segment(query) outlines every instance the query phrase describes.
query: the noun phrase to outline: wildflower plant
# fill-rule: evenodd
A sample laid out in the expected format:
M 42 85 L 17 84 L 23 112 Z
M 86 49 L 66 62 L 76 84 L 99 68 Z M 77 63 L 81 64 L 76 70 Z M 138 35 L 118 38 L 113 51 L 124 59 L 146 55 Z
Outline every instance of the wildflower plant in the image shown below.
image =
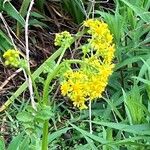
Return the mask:
M 104 90 L 107 85 L 109 77 L 113 71 L 114 65 L 112 61 L 114 57 L 115 47 L 113 43 L 113 38 L 108 28 L 108 25 L 102 21 L 95 19 L 89 19 L 82 24 L 86 27 L 85 31 L 77 33 L 78 34 L 74 37 L 68 32 L 66 31 L 56 34 L 55 40 L 54 44 L 60 47 L 55 54 L 55 58 L 58 58 L 52 70 L 53 71 L 48 72 L 47 77 L 43 86 L 42 98 L 38 91 L 38 89 L 35 83 L 32 75 L 29 68 L 27 70 L 27 61 L 24 59 L 20 59 L 18 50 L 9 50 L 5 52 L 3 56 L 5 60 L 5 65 L 10 65 L 16 67 L 22 67 L 31 78 L 34 89 L 34 93 L 37 99 L 36 108 L 40 108 L 40 110 L 34 109 L 31 111 L 26 111 L 20 114 L 18 118 L 22 118 L 25 114 L 31 119 L 30 115 L 39 118 L 39 114 L 43 114 L 47 118 L 42 119 L 43 127 L 42 142 L 41 140 L 42 146 L 42 150 L 46 150 L 48 147 L 48 134 L 49 120 L 53 115 L 51 108 L 52 108 L 51 104 L 52 104 L 49 100 L 49 96 L 50 84 L 52 80 L 60 75 L 61 81 L 61 92 L 63 96 L 68 96 L 71 101 L 72 101 L 73 105 L 81 110 L 83 109 L 87 109 L 87 102 L 91 103 L 94 99 L 101 98 Z M 82 36 L 86 32 L 89 36 L 85 44 L 84 42 L 80 48 L 83 54 L 82 58 L 76 59 L 66 60 L 62 61 L 63 56 L 67 49 L 71 47 L 72 43 L 78 38 Z M 75 64 L 78 63 L 78 68 L 72 68 L 70 64 Z M 39 123 L 35 118 L 33 123 L 37 124 Z M 27 119 L 25 125 L 28 126 L 28 122 L 31 122 Z M 24 65 L 21 65 L 21 61 L 25 63 Z M 65 67 L 64 71 L 60 71 L 64 69 Z M 49 111 L 46 110 L 49 109 Z
M 21 6 L 20 13 L 16 13 L 15 7 L 8 1 L 2 10 L 17 20 L 18 26 L 12 25 L 17 31 L 17 37 L 11 31 L 11 28 L 3 16 L 3 12 L 0 13 L 0 18 L 5 28 L 0 34 L 1 48 L 4 52 L 9 47 L 14 49 L 9 50 L 3 55 L 6 66 L 18 68 L 12 76 L 5 81 L 0 87 L 1 93 L 6 91 L 2 89 L 11 79 L 15 80 L 14 75 L 16 76 L 20 71 L 24 70 L 25 82 L 18 87 L 16 91 L 10 93 L 8 98 L 0 108 L 0 113 L 5 110 L 1 115 L 1 135 L 5 137 L 5 133 L 7 137 L 7 131 L 13 131 L 9 139 L 13 139 L 9 146 L 5 148 L 4 144 L 8 145 L 9 140 L 4 137 L 3 142 L 0 136 L 0 149 L 39 149 L 45 150 L 52 149 L 109 149 L 143 149 L 149 149 L 150 145 L 149 143 L 150 129 L 149 125 L 150 119 L 150 87 L 149 83 L 150 75 L 149 45 L 150 39 L 150 19 L 149 15 L 150 1 L 148 0 L 143 1 L 137 0 L 136 2 L 127 0 L 113 1 L 113 7 L 109 7 L 112 3 L 107 1 L 105 6 L 100 4 L 104 1 L 92 1 L 72 0 L 72 3 L 77 3 L 73 6 L 79 5 L 86 18 L 92 17 L 93 19 L 89 19 L 84 22 L 77 34 L 73 35 L 66 31 L 56 34 L 55 42 L 56 50 L 50 57 L 37 68 L 30 68 L 30 52 L 28 36 L 29 34 L 28 25 L 34 25 L 29 20 L 34 0 L 29 0 L 24 8 L 25 0 Z M 18 27 L 26 27 L 25 28 L 25 42 L 19 42 L 26 53 L 25 57 L 17 50 L 18 44 L 12 38 L 19 37 Z M 57 94 L 60 94 L 56 87 L 60 81 L 60 86 L 61 94 L 69 100 L 73 107 L 80 110 L 80 114 L 65 106 L 65 102 L 61 103 Z M 115 80 L 109 83 L 110 89 L 108 94 L 104 92 L 114 68 L 113 57 L 114 59 L 114 53 L 118 64 L 115 68 L 115 74 L 111 77 Z M 69 49 L 71 51 L 78 51 L 79 57 L 63 60 L 65 52 Z M 12 105 L 11 109 L 7 108 L 15 99 L 19 99 L 19 103 Z M 35 110 L 32 103 L 30 105 L 28 100 L 23 101 L 28 97 L 30 101 L 35 103 Z M 101 20 L 94 19 L 95 16 L 102 17 L 105 22 Z M 94 101 L 103 99 L 107 102 L 98 103 Z M 38 14 L 35 13 L 32 17 L 38 19 Z M 87 132 L 87 121 L 89 125 L 90 132 Z M 71 8 L 67 0 L 63 2 Z M 25 89 L 29 89 L 29 94 L 26 95 Z M 91 106 L 94 102 L 96 104 L 91 110 Z M 8 38 L 4 34 L 6 31 L 8 34 Z M 87 120 L 87 112 L 89 112 L 89 116 Z M 115 47 L 117 47 L 117 51 L 115 53 Z M 75 8 L 77 13 L 78 15 L 78 9 Z M 27 80 L 31 78 L 32 82 Z M 92 124 L 94 133 L 92 132 Z M 16 117 L 18 121 L 14 120 Z M 88 108 L 89 110 L 83 111 Z M 107 4 L 108 8 L 105 7 Z
M 80 65 L 79 69 L 74 70 L 70 67 L 63 75 L 64 79 L 61 83 L 61 92 L 63 96 L 68 96 L 73 103 L 73 105 L 77 107 L 81 110 L 87 108 L 86 103 L 88 100 L 92 101 L 98 98 L 101 98 L 104 90 L 107 85 L 109 77 L 112 73 L 113 71 L 114 65 L 112 61 L 114 57 L 115 47 L 113 43 L 113 37 L 108 28 L 108 25 L 102 21 L 100 21 L 96 19 L 90 19 L 86 21 L 85 21 L 83 25 L 88 28 L 87 29 L 87 33 L 91 36 L 87 41 L 87 43 L 82 46 L 83 56 Z

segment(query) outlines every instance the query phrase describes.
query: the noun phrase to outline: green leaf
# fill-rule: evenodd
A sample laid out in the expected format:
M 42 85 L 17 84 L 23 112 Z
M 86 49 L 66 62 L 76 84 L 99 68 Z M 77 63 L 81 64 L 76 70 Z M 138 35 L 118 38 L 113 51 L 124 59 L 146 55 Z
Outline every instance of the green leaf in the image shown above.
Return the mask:
M 23 138 L 23 135 L 25 134 L 22 133 L 13 138 L 8 147 L 7 150 L 18 150 L 20 144 Z
M 30 16 L 33 17 L 40 19 L 46 19 L 46 17 L 45 16 L 41 14 L 36 12 L 32 12 Z
M 142 78 L 141 77 L 137 77 L 133 76 L 132 78 L 137 79 L 137 80 L 142 82 L 148 85 L 150 85 L 150 81 Z
M 23 0 L 19 13 L 20 13 L 22 17 L 25 17 L 26 14 L 30 3 L 32 1 L 30 0 Z
M 81 133 L 82 135 L 87 136 L 92 139 L 103 144 L 107 144 L 105 143 L 110 142 L 100 137 L 90 133 L 80 128 L 73 124 L 69 123 L 72 127 Z
M 95 145 L 93 141 L 93 139 L 92 141 L 89 137 L 85 136 L 85 138 L 91 148 L 91 150 L 98 150 L 98 149 Z
M 3 51 L 5 51 L 11 48 L 13 48 L 13 46 L 10 40 L 1 29 L 0 31 L 0 49 Z
M 31 113 L 24 111 L 25 112 L 21 112 L 17 114 L 17 119 L 22 122 L 32 122 L 34 119 L 34 117 Z
M 44 23 L 36 19 L 31 19 L 29 22 L 30 27 L 31 26 L 40 27 L 40 28 L 44 27 L 45 28 L 49 28 L 48 25 L 47 25 Z
M 24 137 L 24 138 L 19 147 L 19 150 L 28 150 L 29 149 L 29 145 L 30 141 L 29 137 Z
M 27 12 L 29 5 L 31 1 L 32 0 L 23 0 L 21 7 L 19 11 L 20 15 L 24 18 Z M 17 21 L 16 31 L 17 33 L 18 38 L 19 37 L 22 25 L 21 27 L 21 25 L 19 21 Z
M 42 106 L 44 107 L 40 110 L 38 112 L 35 117 L 37 119 L 44 120 L 42 121 L 50 119 L 54 114 L 53 113 L 50 106 Z
M 104 126 L 108 126 L 107 127 L 123 131 L 139 135 L 150 135 L 150 128 L 149 124 L 132 125 L 128 125 L 120 123 L 106 122 L 100 122 L 92 121 L 92 123 Z
M 61 135 L 65 133 L 72 128 L 70 127 L 66 127 L 68 128 L 64 128 L 50 134 L 49 133 L 48 140 L 49 144 L 50 143 L 54 140 L 61 136 Z
M 108 143 L 111 145 L 120 145 L 120 146 L 124 145 L 128 145 L 128 146 L 132 145 L 136 146 L 140 146 L 145 149 L 142 150 L 148 149 L 146 148 L 150 146 L 150 144 L 149 143 L 145 144 L 146 143 L 142 144 L 144 143 L 139 143 L 140 140 L 145 140 L 149 141 L 150 139 L 148 136 L 136 136 L 134 137 L 130 137 L 123 140 L 119 140 L 112 142 Z M 115 148 L 114 150 L 116 150 Z
M 150 56 L 150 55 L 146 54 L 148 55 L 141 55 L 140 57 L 140 55 L 132 57 L 133 58 L 128 58 L 124 60 L 116 65 L 115 70 L 117 70 L 129 64 L 135 63 L 136 62 L 141 61 L 141 58 L 146 59 L 148 59 Z
M 140 90 L 138 86 L 136 85 L 134 85 L 134 86 L 128 94 L 127 94 L 123 91 L 125 106 L 126 111 L 127 113 L 128 119 L 129 117 L 130 124 L 138 124 L 142 123 L 143 118 L 145 118 L 145 117 L 142 106 L 143 106 L 142 101 L 142 96 L 140 94 Z
M 1 136 L 0 138 L 0 150 L 5 150 L 5 143 L 3 138 Z
M 24 19 L 12 4 L 8 1 L 4 3 L 4 5 L 3 10 L 7 12 L 8 15 L 15 19 L 24 27 L 25 23 L 25 20 Z
M 67 10 L 69 12 L 75 21 L 75 22 L 79 24 L 80 23 L 84 20 L 84 14 L 85 16 L 84 12 L 83 8 L 84 9 L 80 0 L 62 0 L 63 5 L 66 11 Z
M 136 5 L 131 3 L 126 0 L 120 0 L 123 2 L 135 12 L 137 16 L 138 16 L 143 20 L 148 23 L 150 22 L 150 12 L 146 11 L 145 9 L 138 7 L 140 6 L 136 6 Z

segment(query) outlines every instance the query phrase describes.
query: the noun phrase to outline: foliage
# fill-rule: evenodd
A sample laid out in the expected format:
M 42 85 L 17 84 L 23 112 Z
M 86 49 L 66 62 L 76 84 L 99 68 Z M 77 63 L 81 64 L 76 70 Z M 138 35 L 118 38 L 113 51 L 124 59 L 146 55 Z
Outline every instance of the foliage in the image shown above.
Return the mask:
M 78 24 L 83 22 L 84 19 L 86 14 L 85 14 L 83 6 L 83 4 L 82 0 L 62 0 L 62 4 L 64 7 L 64 9 L 68 11 L 71 15 L 76 23 L 78 23 Z
M 150 128 L 149 124 L 150 116 L 150 58 L 149 50 L 150 36 L 150 17 L 149 13 L 150 5 L 150 0 L 137 0 L 136 2 L 133 0 L 114 0 L 114 4 L 115 8 L 112 10 L 108 9 L 104 6 L 97 4 L 94 10 L 97 18 L 108 24 L 109 29 L 112 34 L 116 49 L 115 54 L 114 63 L 116 64 L 112 75 L 109 80 L 107 88 L 100 99 L 99 98 L 93 102 L 91 114 L 93 129 L 93 133 L 89 133 L 89 110 L 84 110 L 80 111 L 72 106 L 66 97 L 65 98 L 60 96 L 55 98 L 53 91 L 56 91 L 57 80 L 60 75 L 62 77 L 59 82 L 64 82 L 64 78 L 62 74 L 67 71 L 68 67 L 72 69 L 77 68 L 76 70 L 80 68 L 81 61 L 72 59 L 62 61 L 64 54 L 69 48 L 77 53 L 81 49 L 90 57 L 91 48 L 87 47 L 82 47 L 83 42 L 90 37 L 86 33 L 88 29 L 84 29 L 67 42 L 61 47 L 53 54 L 31 74 L 32 79 L 38 86 L 36 79 L 44 78 L 44 81 L 42 85 L 43 91 L 38 90 L 39 86 L 34 90 L 40 91 L 36 96 L 37 106 L 37 110 L 33 109 L 28 101 L 23 99 L 21 95 L 27 88 L 27 81 L 20 85 L 17 90 L 13 92 L 4 105 L 0 109 L 2 118 L 6 117 L 8 125 L 13 134 L 11 134 L 11 142 L 7 144 L 2 136 L 0 139 L 0 149 L 34 149 L 41 149 L 42 145 L 49 145 L 49 149 L 76 149 L 80 150 L 85 149 L 100 150 L 98 149 L 109 150 L 115 150 L 124 149 L 133 150 L 138 149 L 142 150 L 149 149 L 150 145 Z M 74 18 L 77 23 L 81 23 L 88 15 L 92 17 L 92 7 L 93 3 L 85 1 L 79 1 L 62 1 L 64 7 Z M 25 13 L 29 4 L 29 0 L 25 8 L 24 7 L 25 0 L 22 4 L 20 14 L 13 5 L 8 1 L 4 3 L 1 1 L 0 9 L 7 13 L 11 17 L 19 23 L 18 34 L 23 29 Z M 0 48 L 4 51 L 14 47 L 10 39 L 2 29 L 0 32 L 0 40 L 1 42 Z M 82 36 L 83 40 L 78 46 L 80 47 L 73 49 L 70 45 L 77 40 L 78 41 Z M 42 1 L 38 7 L 41 12 L 43 11 L 43 5 L 47 2 Z M 63 40 L 59 39 L 58 45 L 65 39 L 63 34 Z M 79 57 L 85 55 L 80 53 Z M 0 123 L 3 124 L 3 118 Z M 49 65 L 51 69 L 47 69 Z M 85 43 L 88 44 L 89 40 Z M 45 146 L 42 147 L 46 150 Z M 74 63 L 74 66 L 70 65 Z M 94 74 L 93 68 L 92 73 Z

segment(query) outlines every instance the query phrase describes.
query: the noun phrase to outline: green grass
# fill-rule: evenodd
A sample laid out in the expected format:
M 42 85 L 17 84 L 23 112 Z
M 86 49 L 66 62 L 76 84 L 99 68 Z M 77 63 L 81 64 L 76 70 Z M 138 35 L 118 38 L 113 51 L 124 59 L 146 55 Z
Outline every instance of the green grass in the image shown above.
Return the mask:
M 121 150 L 125 149 L 130 150 L 146 150 L 150 149 L 150 127 L 149 125 L 150 119 L 150 54 L 149 50 L 150 44 L 150 14 L 148 11 L 150 8 L 150 0 L 137 0 L 136 2 L 133 0 L 114 0 L 115 9 L 111 10 L 101 6 L 100 9 L 96 7 L 95 12 L 97 18 L 101 18 L 108 24 L 110 29 L 114 36 L 114 41 L 116 45 L 116 52 L 114 61 L 116 65 L 113 74 L 110 78 L 109 83 L 103 95 L 103 99 L 96 100 L 92 105 L 92 114 L 93 134 L 90 134 L 89 129 L 89 125 L 88 110 L 80 111 L 72 107 L 66 98 L 58 97 L 53 97 L 53 95 L 49 95 L 47 99 L 52 100 L 51 110 L 53 114 L 49 122 L 49 130 L 48 139 L 49 149 L 54 150 L 58 148 L 69 150 L 74 149 L 81 150 L 85 149 L 98 150 Z M 32 115 L 29 101 L 22 98 L 21 94 L 27 90 L 27 83 L 23 83 L 8 99 L 6 103 L 6 107 L 1 108 L 1 118 L 5 117 L 6 119 L 7 128 L 10 139 L 8 143 L 2 138 L 6 136 L 5 130 L 0 132 L 1 133 L 0 144 L 0 150 L 7 149 L 7 150 L 16 149 L 20 149 L 27 150 L 31 149 L 41 150 L 42 124 L 38 119 L 39 124 L 36 124 L 37 122 L 32 123 L 28 120 Z M 85 11 L 80 1 L 63 1 L 66 10 L 73 15 L 74 19 L 77 23 L 81 23 L 84 19 L 86 15 L 84 13 Z M 44 72 L 48 64 L 52 70 L 58 57 L 61 53 L 61 49 L 59 49 L 42 64 L 32 75 L 34 80 L 42 76 L 42 74 L 46 75 Z M 1 49 L 5 51 L 7 48 L 12 46 L 9 39 L 1 30 L 0 34 L 0 38 L 4 41 L 1 45 Z M 16 14 L 11 16 L 21 24 L 24 25 L 24 14 L 20 15 L 12 6 L 9 1 L 8 3 L 9 7 Z M 18 116 L 18 120 L 15 116 L 19 113 L 23 113 L 28 110 L 30 113 L 29 117 L 27 114 L 21 115 L 28 118 L 22 118 L 27 122 L 21 122 Z M 50 87 L 52 91 L 56 90 L 57 80 L 55 84 Z M 83 1 L 85 5 L 85 8 L 89 9 L 89 3 Z M 39 7 L 42 11 L 44 0 Z M 6 11 L 10 16 L 11 14 L 8 9 Z M 3 119 L 1 119 L 0 124 L 3 124 Z

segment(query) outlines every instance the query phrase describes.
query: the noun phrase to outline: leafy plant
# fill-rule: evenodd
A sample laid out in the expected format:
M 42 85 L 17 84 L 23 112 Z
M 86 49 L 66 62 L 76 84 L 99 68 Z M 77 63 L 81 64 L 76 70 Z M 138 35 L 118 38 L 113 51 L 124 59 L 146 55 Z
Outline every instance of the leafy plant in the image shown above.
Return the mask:
M 114 0 L 113 5 L 114 9 L 107 9 L 104 4 L 98 3 L 99 7 L 92 7 L 96 4 L 92 2 L 82 1 L 74 0 L 76 1 L 62 1 L 64 8 L 71 14 L 77 23 L 82 23 L 88 11 L 88 16 L 94 16 L 93 12 L 89 10 L 94 9 L 98 20 L 102 20 L 107 23 L 110 30 L 113 35 L 116 51 L 114 62 L 116 64 L 112 75 L 109 80 L 107 88 L 103 94 L 101 101 L 95 100 L 92 105 L 90 115 L 88 110 L 79 111 L 70 104 L 69 100 L 73 94 L 72 85 L 74 81 L 69 86 L 67 93 L 68 98 L 64 98 L 59 95 L 58 97 L 52 92 L 59 91 L 55 89 L 58 84 L 57 77 L 61 76 L 61 92 L 63 83 L 68 82 L 71 72 L 66 76 L 62 75 L 69 69 L 72 70 L 76 68 L 75 72 L 82 68 L 83 69 L 90 71 L 95 75 L 98 70 L 91 67 L 89 63 L 85 63 L 83 59 L 87 59 L 96 54 L 92 47 L 88 46 L 88 42 L 92 42 L 88 38 L 94 39 L 88 34 L 86 29 L 73 36 L 75 40 L 64 41 L 65 44 L 57 50 L 38 68 L 32 73 L 28 72 L 32 79 L 33 84 L 38 83 L 38 81 L 34 82 L 37 78 L 42 78 L 42 86 L 40 83 L 40 91 L 38 86 L 34 85 L 34 87 L 37 106 L 37 110 L 34 110 L 29 104 L 24 101 L 21 95 L 28 87 L 27 81 L 22 84 L 8 99 L 0 109 L 8 120 L 11 130 L 18 135 L 10 135 L 13 137 L 8 147 L 5 143 L 3 138 L 0 139 L 0 149 L 5 149 L 6 146 L 8 149 L 41 149 L 42 146 L 43 150 L 48 149 L 89 149 L 96 150 L 100 149 L 109 150 L 117 150 L 122 149 L 133 150 L 138 149 L 142 150 L 149 149 L 150 131 L 149 125 L 150 113 L 150 61 L 149 57 L 150 29 L 149 23 L 150 19 L 149 12 L 150 4 L 149 0 L 119 0 Z M 62 61 L 64 54 L 69 48 L 73 49 L 72 43 L 77 40 L 75 50 L 76 54 L 81 48 L 83 53 L 79 53 L 78 58 L 82 55 L 82 60 L 76 59 L 67 60 L 67 58 Z M 5 51 L 8 47 L 13 47 L 3 30 L 0 34 L 0 38 L 4 41 L 1 45 L 1 49 Z M 37 1 L 39 10 L 43 13 L 43 8 L 45 1 Z M 21 18 L 15 17 L 19 14 L 14 11 L 16 15 L 14 18 L 20 24 L 19 31 L 21 28 Z M 59 43 L 63 42 L 66 36 L 54 43 L 60 47 Z M 13 8 L 9 1 L 5 8 Z M 38 16 L 42 18 L 40 14 L 31 13 L 33 17 Z M 27 7 L 25 7 L 21 16 L 24 17 Z M 92 135 L 89 129 L 89 125 L 92 125 Z M 36 24 L 40 26 L 40 23 L 37 17 Z M 93 87 L 95 87 L 100 80 L 97 80 Z M 30 20 L 31 25 L 35 23 L 33 20 Z M 5 12 L 4 7 L 1 2 L 1 7 Z M 84 104 L 88 106 L 88 100 Z M 89 94 L 84 97 L 88 98 Z M 86 86 L 86 88 L 90 88 L 90 86 Z M 17 99 L 17 103 L 13 102 Z M 104 59 L 100 58 L 102 62 Z M 83 80 L 81 78 L 78 82 Z M 87 79 L 84 83 L 85 83 L 89 80 Z M 17 113 L 17 120 L 15 117 Z M 81 45 L 85 42 L 84 46 Z M 100 86 L 95 89 L 96 91 Z M 22 10 L 24 5 L 22 4 Z M 74 103 L 75 106 L 79 106 Z M 11 107 L 7 107 L 11 104 Z

